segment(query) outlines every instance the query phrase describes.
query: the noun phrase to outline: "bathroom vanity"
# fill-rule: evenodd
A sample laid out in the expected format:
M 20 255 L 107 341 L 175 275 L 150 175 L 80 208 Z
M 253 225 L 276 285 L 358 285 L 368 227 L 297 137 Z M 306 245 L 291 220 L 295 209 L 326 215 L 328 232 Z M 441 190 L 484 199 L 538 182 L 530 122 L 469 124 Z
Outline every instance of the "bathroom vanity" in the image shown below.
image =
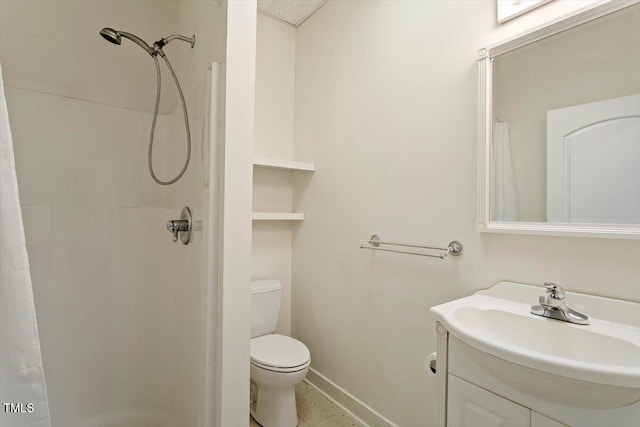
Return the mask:
M 640 304 L 632 302 L 567 292 L 566 299 L 569 306 L 589 316 L 589 325 L 581 325 L 534 315 L 530 310 L 546 292 L 545 287 L 505 282 L 500 282 L 489 289 L 477 292 L 470 296 L 431 308 L 438 335 L 437 364 L 437 427 L 461 427 L 470 426 L 547 427 L 570 426 L 591 427 L 640 425 Z

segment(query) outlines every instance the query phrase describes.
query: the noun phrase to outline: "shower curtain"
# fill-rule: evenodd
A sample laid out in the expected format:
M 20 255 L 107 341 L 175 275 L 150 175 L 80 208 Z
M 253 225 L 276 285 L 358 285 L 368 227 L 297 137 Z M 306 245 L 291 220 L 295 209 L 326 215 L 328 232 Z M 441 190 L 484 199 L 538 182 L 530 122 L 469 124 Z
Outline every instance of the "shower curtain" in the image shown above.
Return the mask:
M 518 218 L 518 203 L 516 186 L 511 154 L 511 147 L 509 135 L 509 127 L 507 123 L 499 122 L 495 122 L 493 130 L 493 160 L 495 164 L 494 169 L 494 184 L 493 188 L 494 194 L 493 200 L 494 204 L 493 215 L 493 219 L 497 221 L 516 221 Z
M 45 379 L 42 362 L 31 280 L 20 206 L 12 142 L 2 76 L 2 68 L 0 64 L 0 427 L 50 427 L 50 421 Z

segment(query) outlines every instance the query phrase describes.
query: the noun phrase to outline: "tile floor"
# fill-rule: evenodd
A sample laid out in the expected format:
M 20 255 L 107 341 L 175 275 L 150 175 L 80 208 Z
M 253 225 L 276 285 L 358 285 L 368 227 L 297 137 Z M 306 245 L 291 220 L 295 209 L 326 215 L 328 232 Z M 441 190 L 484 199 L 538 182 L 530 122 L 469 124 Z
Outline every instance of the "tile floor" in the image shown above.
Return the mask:
M 330 401 L 319 392 L 307 384 L 303 382 L 296 386 L 296 395 L 297 411 L 299 420 L 298 427 L 365 427 L 353 418 L 339 407 Z M 260 427 L 251 417 L 250 423 L 250 427 Z

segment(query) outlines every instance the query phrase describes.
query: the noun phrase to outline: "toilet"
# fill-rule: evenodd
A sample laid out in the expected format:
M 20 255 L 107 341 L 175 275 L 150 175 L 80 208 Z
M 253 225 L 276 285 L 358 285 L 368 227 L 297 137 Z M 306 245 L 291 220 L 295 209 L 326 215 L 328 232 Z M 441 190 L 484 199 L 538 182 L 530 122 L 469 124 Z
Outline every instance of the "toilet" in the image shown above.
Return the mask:
M 310 361 L 310 352 L 303 343 L 291 337 L 274 334 L 278 321 L 282 290 L 280 282 L 274 279 L 253 281 L 251 285 L 251 313 L 250 380 L 256 388 L 255 405 L 251 404 L 251 416 L 263 427 L 295 427 L 298 423 L 295 396 L 295 385 L 304 379 L 309 369 Z

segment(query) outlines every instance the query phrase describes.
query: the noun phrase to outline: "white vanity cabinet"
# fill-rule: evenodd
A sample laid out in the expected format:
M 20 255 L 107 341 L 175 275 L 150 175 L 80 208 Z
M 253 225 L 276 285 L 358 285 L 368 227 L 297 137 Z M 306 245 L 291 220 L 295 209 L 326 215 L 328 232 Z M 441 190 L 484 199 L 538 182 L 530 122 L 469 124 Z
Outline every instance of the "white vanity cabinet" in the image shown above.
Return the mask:
M 448 381 L 447 425 L 451 427 L 566 427 L 565 425 L 473 384 L 449 374 Z
M 448 391 L 447 418 L 449 426 L 464 427 L 530 427 L 530 410 L 498 395 L 483 389 L 452 375 L 448 375 Z
M 532 411 L 531 414 L 531 427 L 566 427 L 566 425 L 558 422 L 542 415 L 536 412 Z
M 640 327 L 636 324 L 640 314 L 640 303 L 566 292 L 569 304 L 583 308 L 590 316 L 588 325 L 579 325 L 534 315 L 531 311 L 531 300 L 535 303 L 547 288 L 501 281 L 489 289 L 478 291 L 473 295 L 430 308 L 431 317 L 436 321 L 437 343 L 436 379 L 437 383 L 436 427 L 614 427 L 640 426 Z

